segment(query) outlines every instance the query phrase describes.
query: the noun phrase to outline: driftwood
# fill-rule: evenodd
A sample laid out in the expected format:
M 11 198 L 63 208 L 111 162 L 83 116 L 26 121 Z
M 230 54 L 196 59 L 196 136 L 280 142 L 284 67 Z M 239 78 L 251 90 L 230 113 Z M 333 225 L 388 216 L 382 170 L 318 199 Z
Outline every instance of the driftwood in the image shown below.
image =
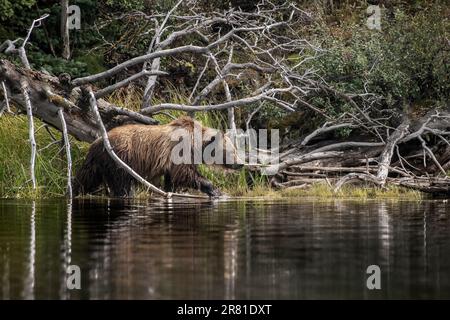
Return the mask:
M 388 139 L 385 147 L 380 156 L 379 167 L 376 178 L 380 185 L 384 187 L 389 172 L 389 168 L 394 151 L 394 149 L 397 144 L 406 134 L 408 130 L 409 126 L 409 120 L 407 120 L 402 123 Z
M 433 110 L 417 120 L 406 119 L 400 123 L 390 136 L 385 137 L 384 142 L 333 142 L 324 145 L 316 141 L 317 146 L 313 146 L 304 151 L 300 148 L 286 153 L 282 157 L 288 157 L 279 165 L 282 170 L 272 181 L 275 187 L 284 188 L 293 186 L 323 182 L 336 181 L 334 187 L 336 193 L 343 185 L 354 181 L 365 182 L 375 186 L 383 188 L 387 185 L 396 185 L 414 189 L 429 193 L 450 196 L 450 178 L 443 168 L 449 168 L 450 163 L 450 145 L 447 138 L 450 134 L 450 112 Z M 346 154 L 334 155 L 325 158 L 322 154 L 335 152 L 343 147 L 347 148 Z M 425 141 L 433 141 L 434 136 L 435 141 L 432 146 L 428 146 Z M 348 166 L 338 166 L 346 160 Z M 434 166 L 428 165 L 427 159 L 432 162 Z M 367 166 L 360 166 L 363 162 Z M 321 132 L 322 128 L 315 131 Z M 383 148 L 373 149 L 380 146 Z

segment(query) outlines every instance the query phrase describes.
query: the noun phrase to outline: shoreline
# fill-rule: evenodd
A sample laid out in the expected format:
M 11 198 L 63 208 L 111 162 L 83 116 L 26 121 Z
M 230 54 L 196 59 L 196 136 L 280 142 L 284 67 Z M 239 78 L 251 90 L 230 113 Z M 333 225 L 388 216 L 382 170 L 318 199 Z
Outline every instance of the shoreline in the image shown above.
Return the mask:
M 359 201 L 374 200 L 416 201 L 440 199 L 447 200 L 444 198 L 434 198 L 424 193 L 402 187 L 389 187 L 384 190 L 375 187 L 355 186 L 347 186 L 335 194 L 332 188 L 326 185 L 313 185 L 304 189 L 286 190 L 279 190 L 269 187 L 258 187 L 254 189 L 250 189 L 245 192 L 241 190 L 234 190 L 234 193 L 229 190 L 223 190 L 223 196 L 216 199 L 201 198 L 192 200 L 209 201 L 225 201 L 254 200 L 258 201 L 277 200 L 305 200 L 309 199 L 314 200 L 355 200 Z M 69 199 L 63 195 L 51 194 L 46 194 L 41 187 L 37 190 L 35 195 L 28 193 L 26 196 L 18 194 L 7 196 L 0 194 L 0 199 L 9 200 L 38 200 Z M 157 197 L 153 197 L 151 193 L 138 190 L 133 197 L 119 198 L 110 197 L 106 195 L 86 195 L 72 198 L 75 199 L 92 199 L 139 200 L 162 199 Z

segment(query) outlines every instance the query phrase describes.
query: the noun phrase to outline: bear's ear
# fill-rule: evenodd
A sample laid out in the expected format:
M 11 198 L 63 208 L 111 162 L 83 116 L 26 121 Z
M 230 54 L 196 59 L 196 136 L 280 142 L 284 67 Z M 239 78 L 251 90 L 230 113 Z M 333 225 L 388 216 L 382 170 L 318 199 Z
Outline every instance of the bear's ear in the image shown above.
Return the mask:
M 169 123 L 170 126 L 181 127 L 189 130 L 193 130 L 194 128 L 195 122 L 192 118 L 187 116 L 183 116 Z

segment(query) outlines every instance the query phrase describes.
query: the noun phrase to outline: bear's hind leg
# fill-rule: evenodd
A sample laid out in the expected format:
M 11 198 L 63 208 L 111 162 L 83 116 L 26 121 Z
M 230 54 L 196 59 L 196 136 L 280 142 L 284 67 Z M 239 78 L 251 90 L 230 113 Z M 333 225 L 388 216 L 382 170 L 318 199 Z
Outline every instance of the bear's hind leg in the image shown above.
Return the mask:
M 81 167 L 76 174 L 72 181 L 73 185 L 73 192 L 74 196 L 85 194 L 90 194 L 95 192 L 101 185 L 103 181 L 103 171 L 104 167 L 102 163 L 102 153 L 97 149 L 99 149 L 97 144 L 94 144 L 90 149 L 86 158 Z
M 107 184 L 111 194 L 111 196 L 116 197 L 128 197 L 132 196 L 132 185 L 134 180 L 133 177 L 126 172 L 122 169 L 116 169 L 105 175 L 104 178 Z

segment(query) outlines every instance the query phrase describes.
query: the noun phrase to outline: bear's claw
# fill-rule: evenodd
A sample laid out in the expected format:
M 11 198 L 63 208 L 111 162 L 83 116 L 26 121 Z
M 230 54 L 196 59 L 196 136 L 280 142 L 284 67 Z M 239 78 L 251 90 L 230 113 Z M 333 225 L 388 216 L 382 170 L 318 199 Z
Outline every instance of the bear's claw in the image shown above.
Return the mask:
M 217 198 L 221 196 L 222 196 L 222 194 L 220 190 L 218 189 L 211 189 L 208 193 L 209 196 L 213 198 Z

